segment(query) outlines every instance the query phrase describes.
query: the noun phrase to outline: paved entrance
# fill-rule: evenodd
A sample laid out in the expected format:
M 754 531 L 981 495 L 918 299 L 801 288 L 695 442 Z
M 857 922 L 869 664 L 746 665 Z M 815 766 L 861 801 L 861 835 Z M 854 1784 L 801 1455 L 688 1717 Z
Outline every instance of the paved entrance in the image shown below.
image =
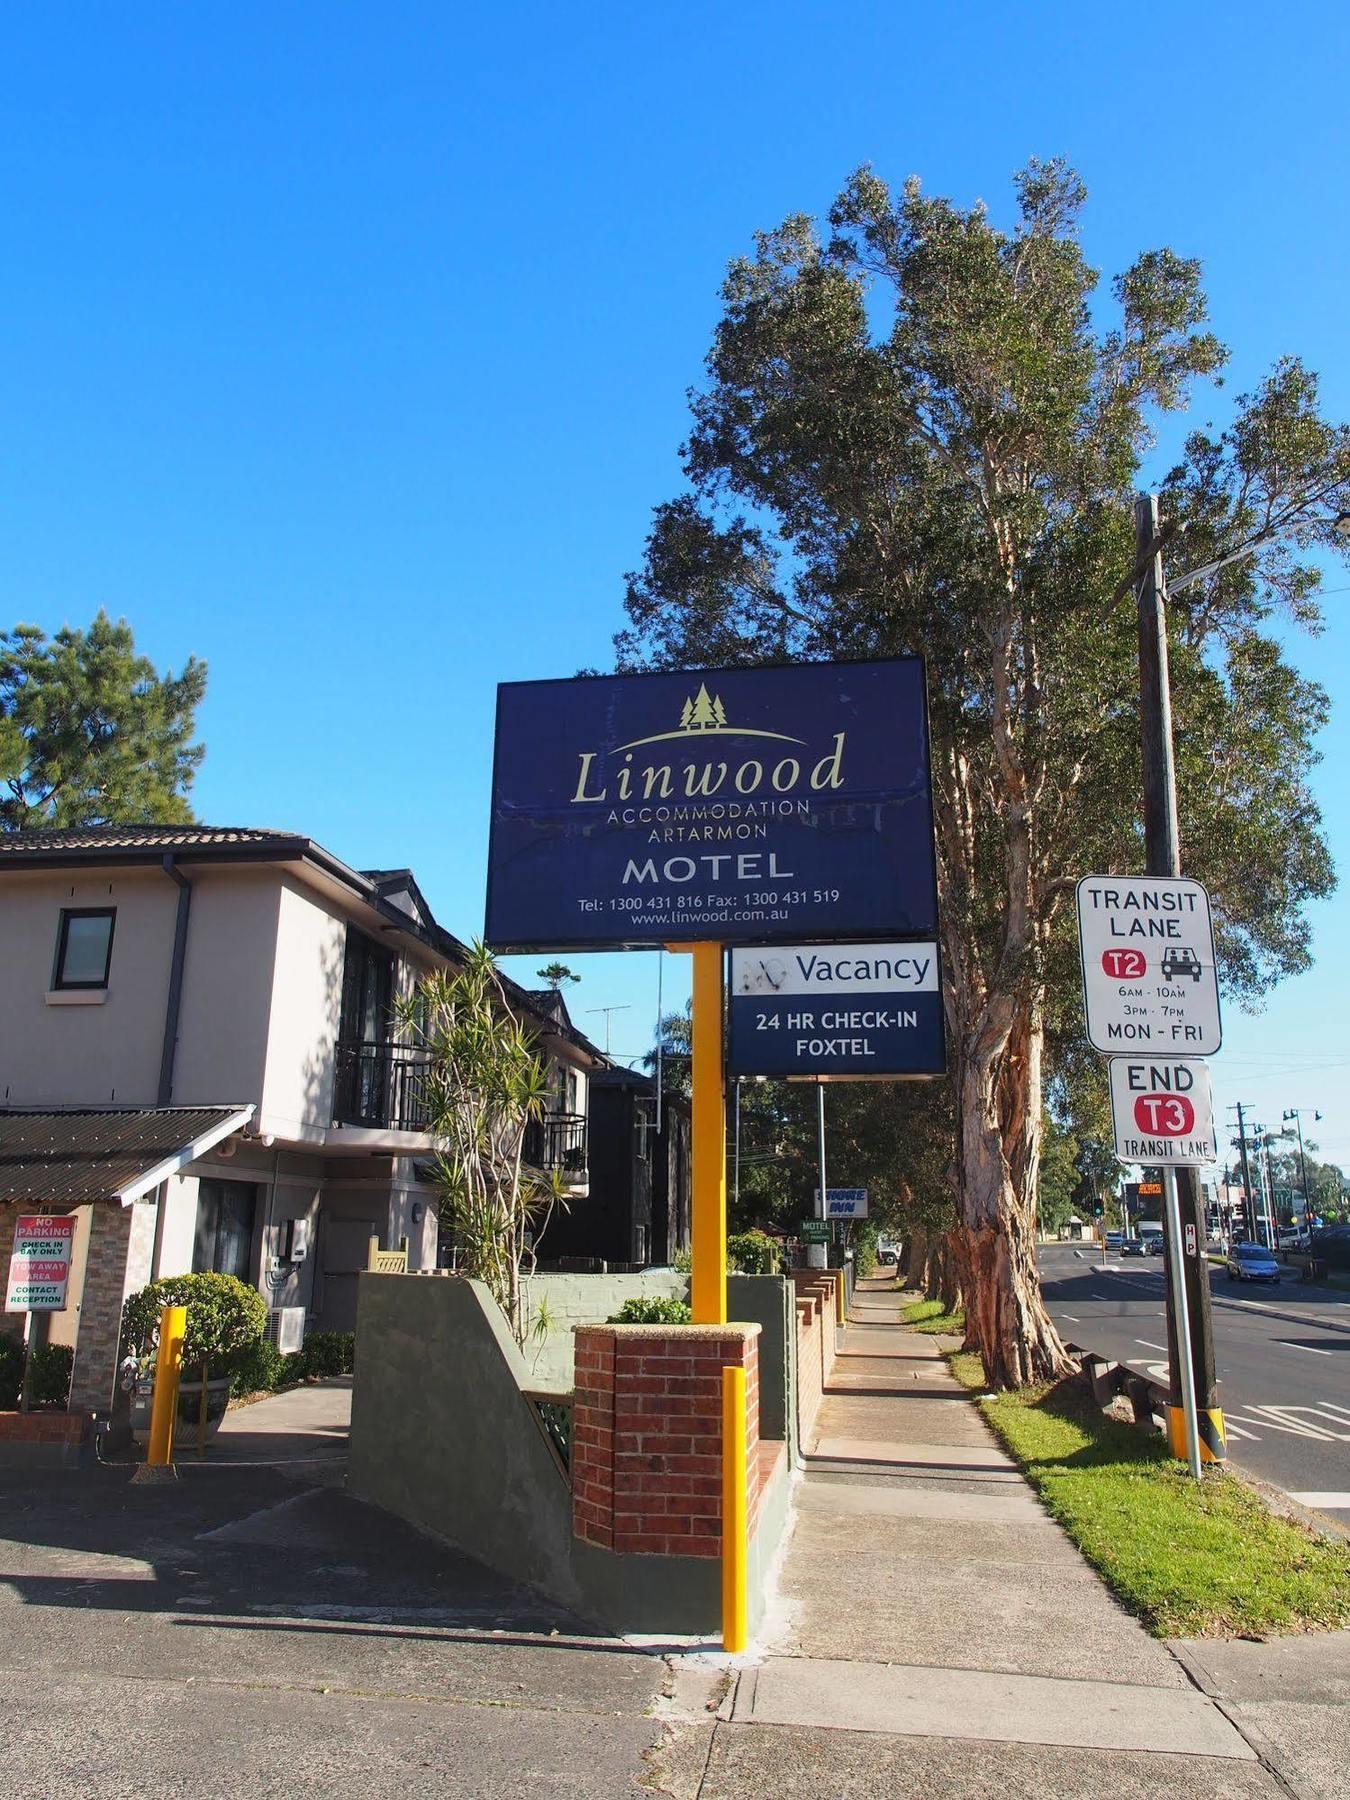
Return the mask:
M 1179 1661 L 1125 1612 L 1036 1500 L 942 1360 L 938 1342 L 899 1324 L 901 1297 L 889 1277 L 860 1283 L 798 1491 L 797 1518 L 783 1573 L 784 1624 L 762 1664 L 742 1673 L 718 1723 L 671 1734 L 665 1765 L 669 1791 L 708 1800 L 773 1793 L 776 1800 L 886 1796 L 1076 1795 L 1245 1797 L 1286 1795 L 1216 1703 L 1198 1690 Z

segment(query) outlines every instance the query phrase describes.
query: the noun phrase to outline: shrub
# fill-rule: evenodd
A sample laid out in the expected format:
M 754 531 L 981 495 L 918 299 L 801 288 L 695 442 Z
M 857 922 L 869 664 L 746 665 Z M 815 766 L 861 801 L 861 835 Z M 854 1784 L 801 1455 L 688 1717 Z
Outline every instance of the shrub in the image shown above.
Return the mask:
M 237 1398 L 261 1391 L 270 1391 L 283 1384 L 285 1360 L 271 1342 L 264 1338 L 239 1353 L 231 1373 L 231 1395 Z
M 655 1295 L 630 1298 L 607 1322 L 630 1324 L 689 1324 L 692 1320 L 691 1308 L 684 1301 Z
M 733 1269 L 744 1274 L 775 1274 L 780 1266 L 781 1252 L 778 1242 L 759 1229 L 731 1235 L 727 1241 L 728 1265 Z
M 17 1408 L 21 1389 L 24 1354 L 22 1341 L 7 1333 L 0 1333 L 0 1410 L 13 1410 Z
M 30 1383 L 30 1403 L 65 1408 L 68 1402 L 73 1369 L 74 1353 L 72 1346 L 48 1344 L 34 1350 Z
M 68 1402 L 74 1355 L 70 1346 L 48 1344 L 36 1348 L 33 1354 L 29 1396 L 30 1405 L 44 1405 L 64 1408 Z M 24 1346 L 22 1340 L 7 1334 L 0 1334 L 0 1410 L 16 1410 L 20 1401 L 24 1361 Z
M 193 1369 L 205 1361 L 220 1375 L 233 1370 L 241 1357 L 264 1340 L 268 1315 L 266 1304 L 256 1289 L 232 1276 L 204 1271 L 156 1280 L 126 1300 L 123 1313 L 123 1343 L 145 1365 L 151 1358 L 161 1310 L 166 1305 L 187 1305 L 187 1317 L 183 1360 L 185 1369 Z
M 304 1376 L 319 1378 L 335 1377 L 353 1370 L 355 1333 L 315 1332 L 306 1336 L 299 1357 Z

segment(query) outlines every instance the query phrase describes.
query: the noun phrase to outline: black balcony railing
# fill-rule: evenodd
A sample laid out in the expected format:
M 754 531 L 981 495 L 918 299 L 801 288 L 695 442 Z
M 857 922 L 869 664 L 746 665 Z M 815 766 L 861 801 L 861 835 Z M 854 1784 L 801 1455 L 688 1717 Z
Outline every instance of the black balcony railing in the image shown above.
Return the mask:
M 337 1052 L 334 1113 L 337 1123 L 372 1128 L 426 1131 L 430 1114 L 427 1092 L 428 1060 L 424 1051 L 392 1042 L 340 1041 Z
M 530 1121 L 526 1127 L 522 1147 L 523 1160 L 534 1167 L 547 1171 L 559 1171 L 565 1178 L 580 1179 L 585 1177 L 587 1169 L 587 1122 L 584 1115 L 567 1113 L 552 1113 Z

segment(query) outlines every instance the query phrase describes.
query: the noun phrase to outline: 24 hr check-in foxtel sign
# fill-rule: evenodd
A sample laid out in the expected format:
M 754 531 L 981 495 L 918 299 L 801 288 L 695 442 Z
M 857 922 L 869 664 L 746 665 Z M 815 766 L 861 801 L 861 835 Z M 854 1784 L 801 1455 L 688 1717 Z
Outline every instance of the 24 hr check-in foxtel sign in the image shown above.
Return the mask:
M 924 672 L 919 657 L 878 661 L 510 683 L 499 686 L 485 939 L 496 950 L 640 946 L 695 941 L 772 943 L 934 935 L 937 915 Z
M 897 1078 L 940 1075 L 946 1071 L 937 948 L 934 942 L 901 943 L 737 948 L 731 954 L 729 1073 L 739 1075 Z

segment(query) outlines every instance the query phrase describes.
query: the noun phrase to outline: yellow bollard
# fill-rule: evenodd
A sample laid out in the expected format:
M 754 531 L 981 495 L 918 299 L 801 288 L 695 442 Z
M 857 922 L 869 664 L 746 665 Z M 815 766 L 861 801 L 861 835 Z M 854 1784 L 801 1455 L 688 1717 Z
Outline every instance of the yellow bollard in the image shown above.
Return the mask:
M 840 1326 L 846 1325 L 846 1299 L 845 1295 L 846 1283 L 845 1269 L 841 1268 L 838 1272 L 836 1282 L 837 1322 Z
M 727 1316 L 725 1122 L 723 1035 L 723 950 L 720 944 L 699 942 L 692 946 L 692 1226 L 691 1307 L 693 1324 L 725 1324 Z
M 147 1462 L 149 1466 L 165 1467 L 171 1464 L 174 1426 L 187 1318 L 186 1306 L 168 1306 L 162 1308 Z
M 723 1486 L 722 1503 L 722 1638 L 724 1651 L 733 1655 L 745 1651 L 748 1640 L 747 1587 L 747 1533 L 746 1375 L 743 1367 L 723 1366 L 722 1413 Z

